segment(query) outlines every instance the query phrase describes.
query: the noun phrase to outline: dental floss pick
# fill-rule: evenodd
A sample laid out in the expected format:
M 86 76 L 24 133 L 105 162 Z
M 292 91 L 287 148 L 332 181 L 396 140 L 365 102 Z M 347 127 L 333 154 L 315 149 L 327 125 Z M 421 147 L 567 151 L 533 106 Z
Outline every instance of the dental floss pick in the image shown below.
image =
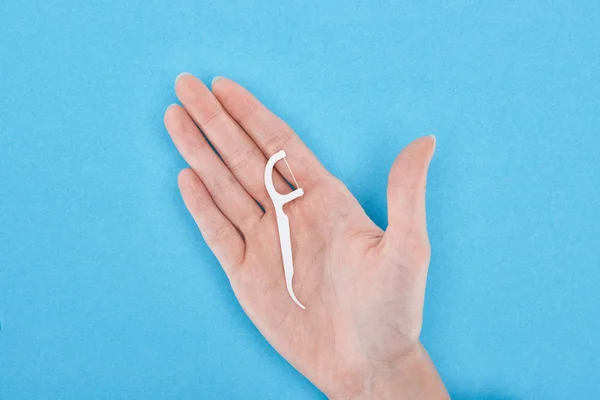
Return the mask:
M 283 262 L 286 285 L 287 290 L 292 300 L 301 308 L 305 310 L 305 306 L 301 304 L 295 295 L 292 284 L 294 272 L 289 219 L 282 209 L 284 205 L 304 195 L 303 189 L 299 187 L 298 183 L 286 159 L 286 154 L 284 150 L 281 150 L 269 158 L 265 170 L 264 178 L 267 191 L 273 203 L 275 210 Z M 284 160 L 296 185 L 297 189 L 285 195 L 281 194 L 275 190 L 273 183 L 273 169 L 276 163 L 282 159 Z

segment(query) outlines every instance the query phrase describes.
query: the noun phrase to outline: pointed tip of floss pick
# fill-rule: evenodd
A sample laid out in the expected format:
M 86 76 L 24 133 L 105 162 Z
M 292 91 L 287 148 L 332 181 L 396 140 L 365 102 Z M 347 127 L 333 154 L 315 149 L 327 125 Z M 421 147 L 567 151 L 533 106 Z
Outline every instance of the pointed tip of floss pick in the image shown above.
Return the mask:
M 293 301 L 302 309 L 305 310 L 306 308 L 303 304 L 299 302 L 299 300 L 294 296 L 293 298 L 292 296 Z
M 290 284 L 286 284 L 289 296 L 301 309 L 305 310 L 306 308 L 298 299 L 295 294 L 291 285 L 291 279 L 289 283 Z

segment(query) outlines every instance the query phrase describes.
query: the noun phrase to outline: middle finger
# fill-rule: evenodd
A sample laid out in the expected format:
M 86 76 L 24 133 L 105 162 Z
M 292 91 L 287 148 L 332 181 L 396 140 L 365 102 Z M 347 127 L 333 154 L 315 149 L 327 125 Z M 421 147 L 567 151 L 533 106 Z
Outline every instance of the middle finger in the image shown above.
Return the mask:
M 189 74 L 179 75 L 175 87 L 178 97 L 192 118 L 215 148 L 235 177 L 252 197 L 266 210 L 273 206 L 265 187 L 264 180 L 264 170 L 267 162 L 266 158 L 259 148 L 240 126 L 231 118 L 213 94 L 200 80 Z M 281 193 L 289 191 L 289 187 L 278 172 L 274 170 L 273 177 L 274 185 Z

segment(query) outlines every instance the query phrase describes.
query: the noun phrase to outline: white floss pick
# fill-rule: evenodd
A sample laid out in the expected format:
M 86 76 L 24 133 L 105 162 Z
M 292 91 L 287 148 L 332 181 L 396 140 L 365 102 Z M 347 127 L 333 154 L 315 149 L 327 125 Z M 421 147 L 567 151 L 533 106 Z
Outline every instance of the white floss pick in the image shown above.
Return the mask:
M 270 157 L 266 165 L 264 177 L 267 191 L 273 203 L 276 215 L 282 257 L 287 291 L 294 302 L 303 309 L 306 307 L 300 303 L 294 293 L 292 284 L 294 272 L 289 219 L 282 209 L 284 205 L 304 195 L 304 191 L 299 186 L 285 158 L 286 154 L 284 150 L 281 150 Z M 273 169 L 276 163 L 282 159 L 284 160 L 296 184 L 297 189 L 285 195 L 281 194 L 275 190 L 273 183 Z

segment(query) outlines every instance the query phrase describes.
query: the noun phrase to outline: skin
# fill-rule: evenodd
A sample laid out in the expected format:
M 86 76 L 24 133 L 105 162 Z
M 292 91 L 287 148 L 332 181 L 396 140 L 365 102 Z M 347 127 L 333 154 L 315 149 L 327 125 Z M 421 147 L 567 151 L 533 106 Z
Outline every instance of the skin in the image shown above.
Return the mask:
M 176 81 L 176 93 L 183 106 L 173 105 L 166 110 L 164 121 L 174 143 L 191 168 L 183 170 L 178 177 L 183 199 L 206 241 L 220 262 L 243 309 L 274 348 L 331 399 L 447 399 L 448 395 L 419 339 L 430 249 L 425 219 L 425 189 L 428 166 L 434 152 L 435 137 L 425 137 L 415 140 L 400 153 L 391 169 L 387 193 L 389 214 L 387 231 L 383 231 L 371 221 L 343 183 L 328 172 L 288 125 L 272 113 L 245 89 L 231 80 L 219 77 L 212 81 L 212 90 L 190 74 L 181 74 Z M 263 180 L 267 158 L 281 149 L 286 150 L 288 162 L 306 195 L 285 205 L 284 209 L 290 220 L 295 272 L 293 290 L 307 309 L 302 311 L 290 298 L 285 286 L 275 214 Z M 274 174 L 275 187 L 281 193 L 288 193 L 293 180 L 284 162 L 278 162 Z

